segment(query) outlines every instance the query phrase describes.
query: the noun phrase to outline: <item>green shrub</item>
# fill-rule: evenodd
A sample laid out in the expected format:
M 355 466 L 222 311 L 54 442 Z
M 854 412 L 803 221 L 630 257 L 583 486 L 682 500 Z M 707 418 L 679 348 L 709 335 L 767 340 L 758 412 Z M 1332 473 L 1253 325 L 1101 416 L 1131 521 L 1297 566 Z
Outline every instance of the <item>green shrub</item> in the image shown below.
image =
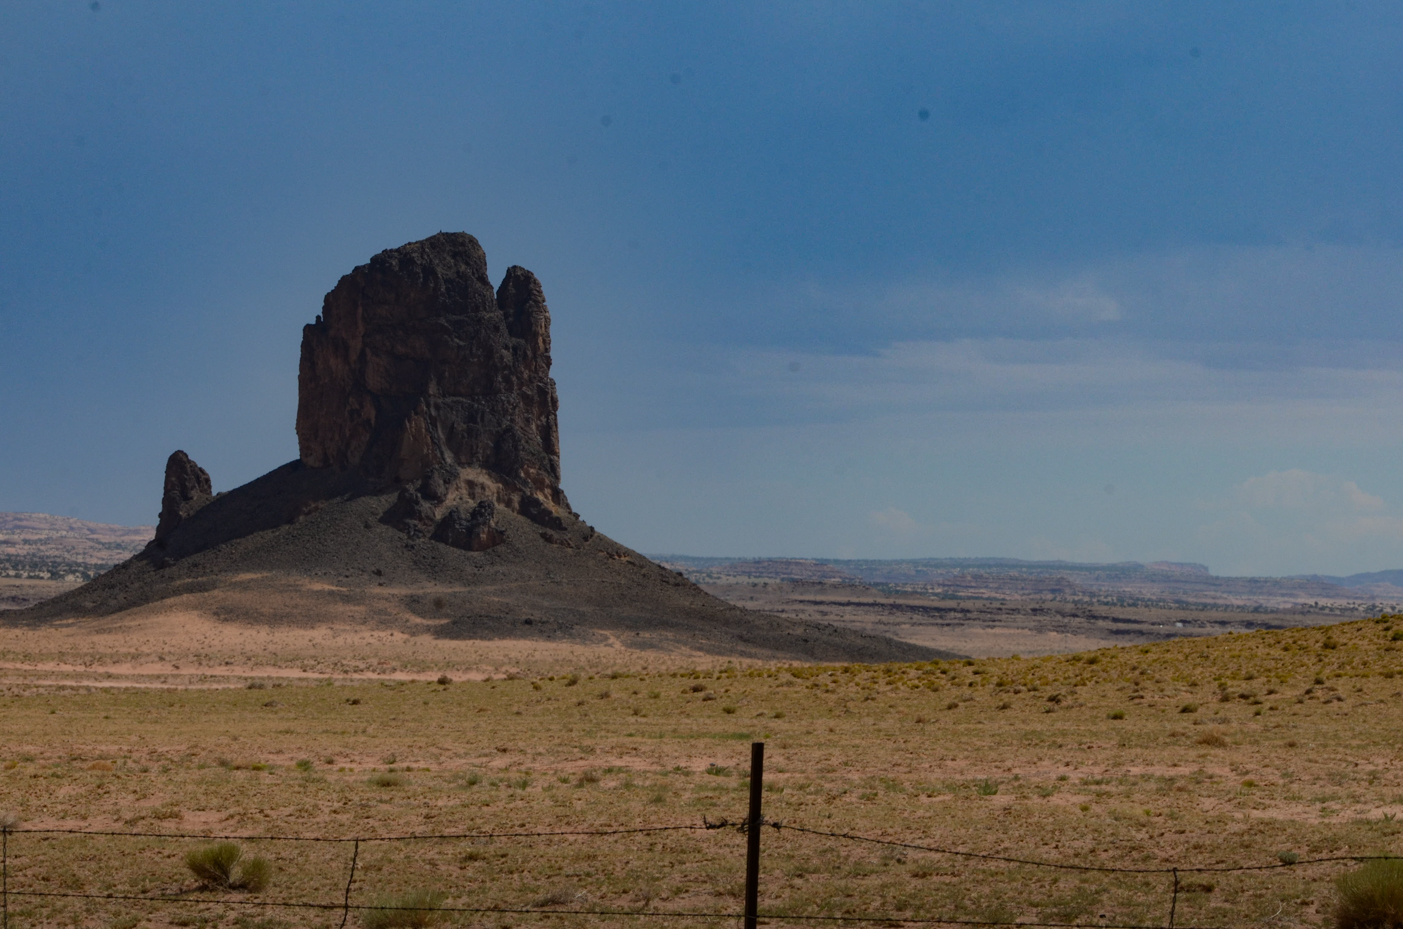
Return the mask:
M 186 865 L 193 875 L 204 883 L 213 887 L 259 892 L 266 888 L 271 876 L 271 867 L 268 861 L 262 857 L 244 858 L 242 851 L 236 843 L 225 841 L 191 851 L 186 857 Z
M 368 783 L 373 786 L 384 788 L 389 788 L 402 786 L 404 782 L 404 778 L 396 773 L 378 773 L 373 775 L 368 779 Z
M 404 894 L 379 898 L 374 907 L 365 911 L 362 920 L 365 929 L 418 929 L 432 925 L 442 914 L 439 909 L 447 895 L 437 891 L 420 890 Z
M 1360 869 L 1337 878 L 1337 900 L 1335 910 L 1335 922 L 1337 929 L 1390 929 L 1403 924 L 1403 859 L 1385 859 L 1366 862 Z
M 238 879 L 232 886 L 236 889 L 257 893 L 266 889 L 271 877 L 271 866 L 267 859 L 259 856 L 255 856 L 242 862 Z
M 191 851 L 186 858 L 187 867 L 195 877 L 208 884 L 228 887 L 234 878 L 235 870 L 242 853 L 238 845 L 232 842 L 222 842 Z

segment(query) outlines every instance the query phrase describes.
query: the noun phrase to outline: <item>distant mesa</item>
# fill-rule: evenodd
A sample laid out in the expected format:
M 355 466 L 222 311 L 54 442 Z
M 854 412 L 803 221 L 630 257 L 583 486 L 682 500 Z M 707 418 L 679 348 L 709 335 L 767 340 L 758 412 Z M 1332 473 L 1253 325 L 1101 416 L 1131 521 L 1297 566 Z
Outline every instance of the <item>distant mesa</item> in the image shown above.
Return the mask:
M 1140 607 L 1173 608 L 1187 606 L 1250 610 L 1289 610 L 1301 606 L 1332 604 L 1336 607 L 1394 609 L 1403 597 L 1403 569 L 1347 576 L 1239 577 L 1213 575 L 1205 564 L 1176 562 L 1085 563 L 1062 561 L 1027 561 L 1009 558 L 932 558 L 900 560 L 830 559 L 735 559 L 661 555 L 658 559 L 699 583 L 725 585 L 747 580 L 766 580 L 792 584 L 861 585 L 935 597 L 998 600 L 1058 600 Z
M 1157 571 L 1189 575 L 1210 576 L 1211 572 L 1207 565 L 1192 563 L 1160 561 L 1145 563 L 1145 568 Z
M 132 527 L 95 523 L 75 518 L 36 513 L 0 513 L 0 577 L 67 584 L 89 580 L 139 552 L 150 539 L 154 527 Z M 49 596 L 59 591 L 51 589 Z
M 237 489 L 216 495 L 209 474 L 181 450 L 166 463 L 158 527 L 146 549 L 95 580 L 37 606 L 4 614 L 4 622 L 36 622 L 176 609 L 220 619 L 274 623 L 379 623 L 450 638 L 548 640 L 751 657 L 854 661 L 919 660 L 940 653 L 891 639 L 740 609 L 711 596 L 689 581 L 597 532 L 572 510 L 562 487 L 557 392 L 551 371 L 550 316 L 541 285 L 531 271 L 512 265 L 494 289 L 481 245 L 467 233 L 443 233 L 380 253 L 342 278 L 324 299 L 321 315 L 303 329 L 296 424 L 300 457 Z

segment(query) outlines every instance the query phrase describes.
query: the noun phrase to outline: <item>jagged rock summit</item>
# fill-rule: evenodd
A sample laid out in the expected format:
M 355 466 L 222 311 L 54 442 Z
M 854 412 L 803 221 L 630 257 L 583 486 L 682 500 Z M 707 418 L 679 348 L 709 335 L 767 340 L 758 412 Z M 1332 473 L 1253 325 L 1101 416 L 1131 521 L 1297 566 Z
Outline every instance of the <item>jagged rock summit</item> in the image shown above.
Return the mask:
M 152 545 L 161 545 L 183 521 L 213 499 L 212 483 L 209 474 L 195 463 L 184 450 L 177 450 L 168 458 L 165 471 L 162 505 Z
M 301 462 L 309 467 L 355 469 L 369 479 L 415 485 L 420 498 L 405 500 L 411 525 L 437 519 L 439 510 L 460 501 L 490 501 L 554 526 L 570 508 L 561 488 L 557 390 L 550 374 L 550 317 L 540 283 L 529 270 L 512 265 L 495 292 L 488 276 L 485 254 L 476 239 L 464 233 L 444 233 L 382 253 L 344 277 L 326 297 L 321 315 L 303 330 L 297 427 Z
M 550 317 L 541 285 L 531 272 L 512 265 L 494 290 L 480 243 L 467 233 L 443 233 L 380 253 L 342 278 L 325 297 L 321 314 L 303 330 L 296 425 L 300 457 L 230 492 L 215 494 L 210 475 L 181 450 L 167 461 L 158 529 L 145 551 L 78 589 L 2 619 L 11 624 L 173 609 L 223 620 L 285 624 L 370 623 L 451 638 L 543 640 L 754 657 L 856 661 L 915 660 L 937 655 L 918 645 L 740 609 L 711 596 L 682 577 L 597 532 L 572 511 L 562 488 L 556 388 L 551 376 Z

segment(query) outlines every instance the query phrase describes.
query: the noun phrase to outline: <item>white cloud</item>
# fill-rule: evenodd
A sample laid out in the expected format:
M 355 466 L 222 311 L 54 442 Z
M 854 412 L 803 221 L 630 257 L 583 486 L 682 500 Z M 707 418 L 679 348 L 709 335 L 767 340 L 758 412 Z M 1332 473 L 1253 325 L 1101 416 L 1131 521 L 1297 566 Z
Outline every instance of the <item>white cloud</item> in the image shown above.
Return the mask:
M 1356 483 L 1298 469 L 1274 471 L 1251 478 L 1235 487 L 1235 495 L 1242 504 L 1251 508 L 1273 508 L 1326 510 L 1342 514 L 1380 510 L 1384 505 L 1384 500 L 1361 490 Z
M 1272 247 L 1214 247 L 1122 255 L 1084 264 L 1008 267 L 977 277 L 956 278 L 941 274 L 895 281 L 777 283 L 765 302 L 792 306 L 802 312 L 826 312 L 869 321 L 871 330 L 941 333 L 943 337 L 988 337 L 996 334 L 1043 337 L 1055 332 L 1100 336 L 1108 332 L 1180 342 L 1223 341 L 1231 345 L 1260 340 L 1282 343 L 1309 332 L 1302 344 L 1313 351 L 1323 336 L 1347 332 L 1389 333 L 1387 321 L 1396 318 L 1403 289 L 1403 248 L 1364 246 Z
M 1395 550 L 1403 540 L 1403 515 L 1395 514 L 1383 498 L 1365 492 L 1356 482 L 1300 469 L 1288 469 L 1256 475 L 1234 486 L 1226 499 L 1200 506 L 1220 513 L 1217 518 L 1198 529 L 1198 540 L 1225 553 L 1233 573 L 1266 573 L 1263 566 L 1296 563 L 1287 573 L 1331 573 L 1319 565 L 1368 563 L 1369 553 L 1382 547 Z M 1363 568 L 1341 567 L 1333 573 L 1352 573 Z
M 748 416 L 770 415 L 788 421 L 835 421 L 859 417 L 962 413 L 1032 415 L 1099 413 L 1137 422 L 1137 430 L 1152 429 L 1165 422 L 1196 432 L 1214 423 L 1231 421 L 1229 431 L 1286 432 L 1290 440 L 1320 428 L 1324 436 L 1348 427 L 1379 441 L 1388 429 L 1399 433 L 1403 423 L 1385 413 L 1403 406 L 1403 357 L 1377 360 L 1376 365 L 1284 365 L 1273 368 L 1229 368 L 1196 359 L 1157 354 L 1154 346 L 1119 340 L 1064 339 L 1055 341 L 969 339 L 894 343 L 879 352 L 864 354 L 825 354 L 742 349 L 731 356 L 729 389 L 745 397 Z
M 921 531 L 923 527 L 909 514 L 893 506 L 879 511 L 874 511 L 869 514 L 869 520 L 870 524 L 891 534 L 901 537 L 912 537 Z
M 1050 288 L 1017 287 L 1012 290 L 1021 303 L 1029 309 L 1038 310 L 1068 322 L 1114 322 L 1122 319 L 1122 305 L 1116 298 L 1100 289 L 1094 277 L 1086 275 L 1081 277 L 1065 281 Z

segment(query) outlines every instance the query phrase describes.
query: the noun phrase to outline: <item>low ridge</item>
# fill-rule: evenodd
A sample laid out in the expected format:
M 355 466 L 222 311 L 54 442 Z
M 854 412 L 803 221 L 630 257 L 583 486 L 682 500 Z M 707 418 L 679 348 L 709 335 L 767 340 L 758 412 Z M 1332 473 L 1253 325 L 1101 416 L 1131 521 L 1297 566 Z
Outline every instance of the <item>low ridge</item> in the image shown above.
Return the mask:
M 39 605 L 2 616 L 5 623 L 43 623 L 178 609 L 224 620 L 279 624 L 376 623 L 449 638 L 550 640 L 753 658 L 846 661 L 920 660 L 948 655 L 905 642 L 737 608 L 591 528 L 572 510 L 561 488 L 556 386 L 550 375 L 550 318 L 541 286 L 529 271 L 513 265 L 494 291 L 481 245 L 467 233 L 444 233 L 383 252 L 341 279 L 302 336 L 297 422 L 300 458 L 227 493 L 214 494 L 210 476 L 181 450 L 167 461 L 159 523 L 154 538 L 141 553 L 83 586 Z

